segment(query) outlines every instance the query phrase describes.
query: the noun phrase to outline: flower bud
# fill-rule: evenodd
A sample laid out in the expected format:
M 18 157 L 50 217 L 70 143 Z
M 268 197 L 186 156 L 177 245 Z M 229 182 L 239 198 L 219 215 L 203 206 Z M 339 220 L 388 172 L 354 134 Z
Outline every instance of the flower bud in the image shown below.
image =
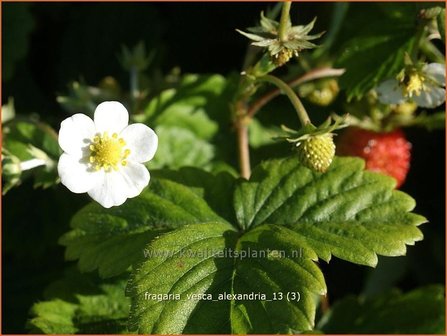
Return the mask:
M 319 106 L 328 106 L 334 101 L 337 96 L 339 92 L 339 87 L 337 81 L 334 79 L 325 79 L 327 80 L 322 80 L 312 83 L 307 83 L 300 86 L 299 91 L 300 96 L 306 99 L 312 103 Z

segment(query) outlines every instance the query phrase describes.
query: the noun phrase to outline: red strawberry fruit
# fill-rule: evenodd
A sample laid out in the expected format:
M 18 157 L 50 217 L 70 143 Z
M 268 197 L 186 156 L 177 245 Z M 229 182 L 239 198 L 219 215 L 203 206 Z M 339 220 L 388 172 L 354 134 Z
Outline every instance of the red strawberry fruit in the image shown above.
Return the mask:
M 394 177 L 397 181 L 396 188 L 399 188 L 404 182 L 410 167 L 411 151 L 411 144 L 406 139 L 403 131 L 399 129 L 389 132 L 384 133 L 371 131 L 355 127 L 349 127 L 340 136 L 337 143 L 337 154 L 344 156 L 355 156 L 363 158 L 366 162 L 366 169 L 382 173 Z

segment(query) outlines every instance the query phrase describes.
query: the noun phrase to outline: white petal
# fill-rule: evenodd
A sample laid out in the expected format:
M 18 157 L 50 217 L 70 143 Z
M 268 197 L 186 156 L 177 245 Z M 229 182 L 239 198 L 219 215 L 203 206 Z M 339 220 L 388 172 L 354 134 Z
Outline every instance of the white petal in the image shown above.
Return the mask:
M 445 102 L 445 94 L 446 92 L 444 88 L 437 87 L 433 86 L 428 86 L 426 91 L 422 91 L 420 95 L 418 96 L 413 96 L 413 100 L 417 103 L 418 106 L 428 108 L 433 108 L 438 106 Z
M 110 172 L 104 173 L 102 178 L 99 183 L 94 186 L 94 188 L 88 191 L 89 196 L 106 208 L 123 204 L 127 198 L 127 197 L 123 189 L 126 189 L 127 185 L 121 174 L 118 172 Z
M 127 185 L 126 193 L 128 198 L 132 198 L 138 196 L 142 191 L 149 183 L 150 179 L 150 175 L 148 170 L 143 164 L 135 162 L 129 161 L 127 165 L 121 168 L 120 171 L 126 181 Z
M 146 162 L 152 159 L 154 156 L 158 146 L 158 138 L 154 131 L 146 125 L 138 123 L 139 124 L 133 124 L 128 126 L 122 131 L 120 135 L 126 142 L 127 146 L 131 152 L 128 159 L 138 162 Z
M 83 114 L 76 114 L 62 121 L 58 139 L 60 147 L 67 153 L 74 155 L 80 158 L 83 154 L 83 150 L 88 146 L 95 133 L 95 125 L 93 121 L 87 116 Z
M 376 89 L 378 96 L 379 101 L 384 104 L 398 104 L 402 103 L 406 100 L 403 95 L 402 89 L 399 85 L 399 82 L 395 79 L 390 79 L 381 83 Z
M 113 101 L 107 101 L 109 102 L 104 102 L 98 105 L 95 111 L 94 116 L 94 120 L 96 127 L 96 132 L 102 133 L 106 131 L 110 134 L 115 133 L 119 133 L 128 125 L 129 115 L 127 110 L 121 103 Z
M 118 206 L 124 203 L 127 198 L 131 198 L 139 195 L 144 188 L 148 185 L 150 178 L 149 172 L 147 170 L 142 164 L 138 163 L 128 162 L 127 166 L 118 168 L 120 170 L 104 173 L 103 178 L 93 189 L 88 192 L 91 197 L 105 208 L 109 208 L 113 206 Z
M 79 158 L 75 156 L 63 153 L 61 156 L 58 163 L 58 173 L 61 179 L 61 183 L 67 187 L 71 191 L 75 193 L 83 193 L 87 192 L 93 188 L 97 183 L 101 179 L 102 171 L 94 171 L 89 169 L 88 165 Z
M 444 86 L 445 86 L 445 77 L 446 77 L 445 73 L 446 69 L 444 64 L 436 63 L 432 63 L 425 66 L 424 65 L 423 71 L 427 76 L 433 78 L 439 85 Z

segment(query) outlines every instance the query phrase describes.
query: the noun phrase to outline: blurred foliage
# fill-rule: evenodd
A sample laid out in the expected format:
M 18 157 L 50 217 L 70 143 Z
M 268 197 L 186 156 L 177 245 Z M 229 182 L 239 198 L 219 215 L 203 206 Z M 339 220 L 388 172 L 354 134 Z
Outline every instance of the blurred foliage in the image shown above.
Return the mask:
M 108 333 L 113 334 L 126 333 L 127 318 L 129 311 L 129 301 L 124 295 L 124 290 L 126 283 L 126 278 L 114 279 L 107 281 L 99 281 L 90 275 L 81 275 L 77 270 L 71 269 L 66 272 L 64 279 L 55 281 L 47 287 L 44 294 L 45 300 L 33 305 L 30 312 L 34 317 L 28 321 L 27 328 L 32 333 L 59 334 L 71 334 L 80 333 L 84 334 L 99 333 Z
M 399 290 L 393 290 L 375 297 L 363 299 L 350 296 L 337 302 L 319 324 L 317 328 L 328 334 L 411 334 L 419 333 L 445 334 L 445 297 L 443 286 L 439 285 L 419 288 L 403 295 Z
M 14 107 L 11 99 L 6 108 L 2 108 L 2 113 L 6 113 L 7 118 L 2 125 L 3 138 L 2 155 L 2 162 L 4 169 L 2 176 L 3 182 L 3 195 L 13 187 L 18 185 L 31 174 L 34 178 L 34 186 L 46 188 L 57 183 L 58 179 L 56 168 L 56 163 L 61 153 L 57 140 L 57 133 L 48 125 L 38 120 L 37 116 L 32 116 L 28 118 L 16 116 Z
M 340 79 L 340 85 L 342 89 L 346 89 L 348 100 L 352 98 L 360 98 L 369 90 L 373 88 L 382 80 L 395 76 L 404 67 L 404 54 L 412 49 L 414 44 L 414 39 L 417 29 L 415 22 L 418 13 L 416 9 L 412 10 L 407 8 L 410 6 L 401 6 L 407 11 L 403 12 L 398 11 L 399 15 L 390 15 L 388 9 L 378 8 L 378 10 L 383 10 L 377 15 L 368 11 L 369 19 L 350 31 L 356 33 L 340 47 L 341 52 L 335 63 L 336 66 L 346 68 L 346 72 Z M 349 21 L 351 25 L 355 20 L 348 13 Z
M 134 69 L 138 71 L 143 71 L 147 69 L 151 62 L 154 57 L 154 50 L 151 54 L 147 55 L 146 50 L 145 44 L 140 41 L 132 50 L 127 47 L 122 45 L 121 57 L 119 59 L 124 69 L 130 71 Z
M 157 96 L 150 100 L 142 114 L 135 115 L 135 121 L 146 123 L 155 129 L 160 138 L 158 151 L 153 161 L 149 163 L 150 167 L 159 168 L 163 167 L 178 168 L 183 166 L 210 167 L 210 163 L 217 156 L 215 145 L 217 139 L 226 137 L 225 128 L 228 128 L 229 120 L 229 102 L 231 92 L 228 92 L 228 87 L 231 83 L 227 84 L 225 78 L 219 75 L 184 75 L 175 87 L 163 91 Z
M 75 212 L 86 203 L 88 197 L 79 197 L 61 186 L 54 187 L 44 190 L 40 188 L 35 190 L 31 180 L 25 180 L 20 187 L 9 191 L 3 198 L 2 203 L 3 234 L 2 247 L 2 258 L 4 267 L 3 278 L 3 304 L 5 308 L 3 312 L 3 331 L 10 330 L 25 333 L 25 322 L 29 317 L 28 313 L 31 305 L 41 299 L 43 290 L 49 283 L 60 277 L 66 265 L 63 258 L 64 250 L 58 243 L 59 237 L 68 230 L 68 223 Z
M 98 87 L 90 86 L 84 83 L 84 81 L 76 81 L 69 83 L 68 92 L 66 96 L 61 95 L 56 98 L 58 102 L 68 113 L 73 114 L 82 111 L 86 114 L 92 117 L 97 105 L 101 102 L 109 100 L 119 100 L 121 89 L 116 80 L 112 77 L 106 77 L 100 82 Z

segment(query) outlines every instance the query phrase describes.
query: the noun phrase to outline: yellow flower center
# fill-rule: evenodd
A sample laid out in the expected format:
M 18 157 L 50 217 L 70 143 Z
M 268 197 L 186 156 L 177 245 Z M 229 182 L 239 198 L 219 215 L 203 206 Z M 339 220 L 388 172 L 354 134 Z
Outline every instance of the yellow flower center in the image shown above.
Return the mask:
M 413 73 L 411 74 L 410 74 L 405 84 L 403 89 L 404 93 L 404 96 L 412 98 L 413 94 L 417 96 L 419 96 L 420 95 L 422 90 L 424 90 L 424 84 L 425 78 L 419 74 L 417 73 Z
M 126 159 L 129 155 L 131 153 L 129 149 L 125 149 L 126 143 L 123 138 L 118 138 L 118 133 L 113 133 L 111 138 L 106 131 L 102 135 L 98 135 L 93 138 L 89 147 L 90 151 L 89 161 L 94 169 L 97 170 L 104 169 L 104 171 L 109 172 L 112 170 L 117 170 L 120 163 L 123 167 L 127 165 Z

